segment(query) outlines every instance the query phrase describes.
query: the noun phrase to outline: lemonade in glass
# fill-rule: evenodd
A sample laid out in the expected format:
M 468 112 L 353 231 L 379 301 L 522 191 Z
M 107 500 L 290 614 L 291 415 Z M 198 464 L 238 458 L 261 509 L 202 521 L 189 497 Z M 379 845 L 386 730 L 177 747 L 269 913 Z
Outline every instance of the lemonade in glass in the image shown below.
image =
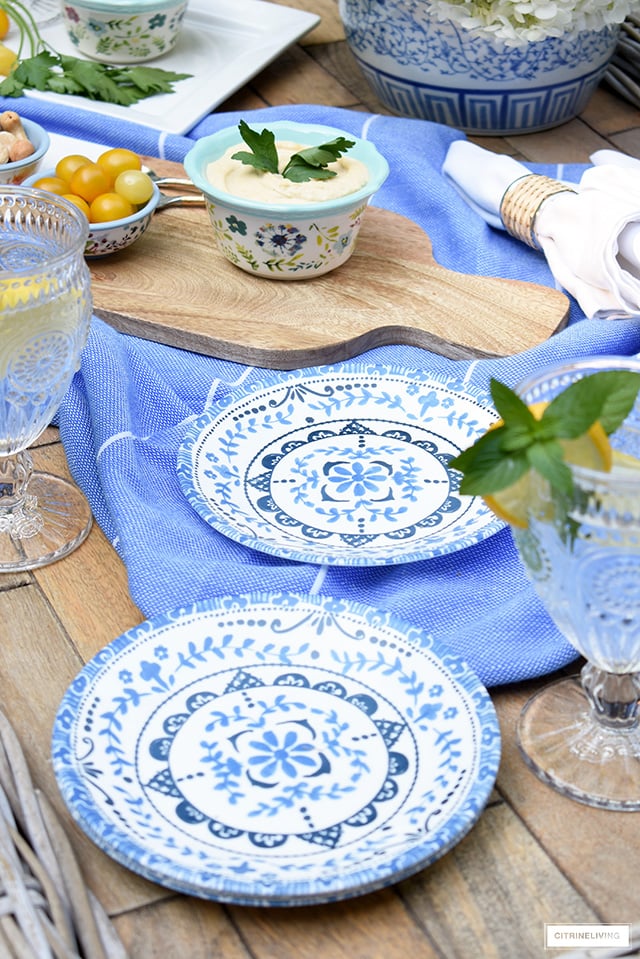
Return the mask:
M 91 319 L 90 275 L 83 254 L 89 227 L 85 217 L 71 203 L 42 191 L 21 187 L 4 187 L 0 193 L 0 572 L 41 567 L 67 554 L 85 538 L 91 526 L 91 512 L 83 495 L 73 484 L 60 477 L 34 471 L 28 448 L 45 430 L 62 401 L 80 361 Z
M 631 811 L 640 809 L 640 518 L 640 407 L 639 401 L 610 439 L 612 450 L 610 469 L 603 470 L 570 463 L 573 485 L 570 494 L 557 491 L 534 469 L 527 475 L 526 524 L 511 526 L 518 553 L 540 598 L 555 624 L 585 661 L 579 676 L 556 681 L 531 698 L 523 710 L 516 733 L 523 757 L 539 777 L 570 797 L 597 807 Z M 639 360 L 616 357 L 584 360 L 539 373 L 520 385 L 516 391 L 528 405 L 548 402 L 578 379 L 603 370 L 628 370 L 640 373 Z

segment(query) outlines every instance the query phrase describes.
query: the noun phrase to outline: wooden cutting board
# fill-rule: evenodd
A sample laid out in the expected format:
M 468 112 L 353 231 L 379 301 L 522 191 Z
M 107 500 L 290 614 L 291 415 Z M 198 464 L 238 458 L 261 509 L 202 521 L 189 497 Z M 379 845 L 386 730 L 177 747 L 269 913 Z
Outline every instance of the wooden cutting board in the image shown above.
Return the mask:
M 253 276 L 231 264 L 217 252 L 205 207 L 171 207 L 156 214 L 145 235 L 128 249 L 90 262 L 95 313 L 121 332 L 233 361 L 277 369 L 290 369 L 340 361 L 386 343 L 416 345 L 453 358 L 511 355 L 539 344 L 567 323 L 569 307 L 568 297 L 555 290 L 526 282 L 471 276 L 444 269 L 434 261 L 430 239 L 418 225 L 397 214 L 374 207 L 367 210 L 354 253 L 346 264 L 327 275 L 299 281 L 278 281 Z M 162 175 L 185 176 L 181 165 L 150 158 L 149 165 Z

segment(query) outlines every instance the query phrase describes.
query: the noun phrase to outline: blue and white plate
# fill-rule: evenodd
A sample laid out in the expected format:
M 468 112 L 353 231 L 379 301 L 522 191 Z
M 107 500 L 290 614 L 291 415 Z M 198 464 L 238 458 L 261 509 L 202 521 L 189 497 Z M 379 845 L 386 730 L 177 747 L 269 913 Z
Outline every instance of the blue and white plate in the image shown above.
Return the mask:
M 260 551 L 310 563 L 363 566 L 411 562 L 450 553 L 483 540 L 504 527 L 479 498 L 459 495 L 460 474 L 449 467 L 450 460 L 474 442 L 497 418 L 489 395 L 459 381 L 429 372 L 361 365 L 347 371 L 330 367 L 293 373 L 275 384 L 228 396 L 194 422 L 178 453 L 178 478 L 189 503 L 211 526 L 229 538 Z
M 366 893 L 403 879 L 437 860 L 469 831 L 482 811 L 494 783 L 500 759 L 500 732 L 491 700 L 476 676 L 460 658 L 441 648 L 431 635 L 387 613 L 347 601 L 282 593 L 216 598 L 145 622 L 116 639 L 84 667 L 65 694 L 55 720 L 52 744 L 54 769 L 64 799 L 77 823 L 101 849 L 125 866 L 151 880 L 184 893 L 220 901 L 263 906 L 327 902 Z

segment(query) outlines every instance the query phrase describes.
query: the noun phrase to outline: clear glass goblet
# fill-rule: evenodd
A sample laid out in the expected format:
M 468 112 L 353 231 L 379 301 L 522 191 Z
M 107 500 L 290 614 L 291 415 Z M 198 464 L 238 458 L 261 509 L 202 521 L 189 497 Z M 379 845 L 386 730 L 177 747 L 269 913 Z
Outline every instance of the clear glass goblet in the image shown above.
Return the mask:
M 89 331 L 92 308 L 89 271 L 83 255 L 89 227 L 85 216 L 71 203 L 42 191 L 19 186 L 1 186 L 0 191 L 0 573 L 37 568 L 65 556 L 83 541 L 91 527 L 91 511 L 83 494 L 68 480 L 33 470 L 32 458 L 27 449 L 45 430 L 59 406 L 80 363 L 80 356 Z
M 571 798 L 595 807 L 630 811 L 640 809 L 640 527 L 640 471 L 615 465 L 610 474 L 572 466 L 574 489 L 571 497 L 552 493 L 546 481 L 535 472 L 531 473 L 528 529 L 511 528 L 519 555 L 543 604 L 561 632 L 586 661 L 579 675 L 552 683 L 531 698 L 522 711 L 517 730 L 518 743 L 525 761 L 541 779 Z M 517 392 L 528 404 L 550 400 L 575 380 L 602 370 L 622 369 L 640 372 L 640 360 L 613 357 L 587 359 L 536 374 L 518 387 Z M 610 440 L 614 448 L 640 458 L 640 402 Z

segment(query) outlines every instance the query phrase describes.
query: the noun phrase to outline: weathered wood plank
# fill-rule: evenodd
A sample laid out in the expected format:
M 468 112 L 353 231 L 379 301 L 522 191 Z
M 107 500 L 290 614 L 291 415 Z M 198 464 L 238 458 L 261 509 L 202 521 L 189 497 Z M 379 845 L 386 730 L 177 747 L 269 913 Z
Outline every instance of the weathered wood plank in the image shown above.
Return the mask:
M 300 40 L 302 45 L 323 44 L 344 39 L 344 28 L 339 13 L 337 0 L 316 0 L 311 4 L 306 0 L 272 0 L 274 2 L 300 10 L 313 12 L 321 17 L 321 23 Z
M 318 91 L 321 91 L 322 104 L 326 106 L 349 107 L 353 105 L 354 100 L 352 92 L 319 65 L 312 53 L 315 48 L 303 48 L 297 45 L 290 48 L 280 55 L 276 61 L 262 71 L 251 81 L 250 86 L 268 105 L 299 104 L 318 102 Z
M 85 662 L 120 634 L 145 618 L 129 596 L 126 568 L 95 522 L 91 532 L 82 545 L 61 561 L 34 571 L 34 576 L 63 623 L 68 634 Z M 70 478 L 62 445 L 59 444 L 34 451 L 34 463 L 39 467 Z
M 638 120 L 640 112 L 627 101 L 614 94 L 605 84 L 601 84 L 592 97 L 579 118 L 603 137 L 610 137 L 628 130 L 638 129 Z
M 503 754 L 498 781 L 499 790 L 549 856 L 597 914 L 601 922 L 634 922 L 640 918 L 640 900 L 637 887 L 637 877 L 640 870 L 640 848 L 638 842 L 639 814 L 599 810 L 570 800 L 537 779 L 521 758 L 517 747 L 515 727 L 519 714 L 527 699 L 542 684 L 538 682 L 498 691 L 493 696 L 503 732 Z M 553 910 L 546 921 L 575 922 L 586 921 L 565 916 L 559 918 Z
M 578 118 L 560 127 L 545 131 L 506 138 L 509 143 L 517 148 L 521 155 L 533 162 L 588 163 L 590 153 L 608 146 L 607 141 Z
M 250 946 L 244 944 L 222 906 L 190 897 L 173 896 L 161 902 L 156 902 L 114 917 L 113 922 L 131 959 L 210 959 L 251 959 L 255 954 Z
M 468 959 L 472 955 L 485 959 L 539 959 L 543 952 L 544 922 L 594 922 L 596 917 L 506 803 L 496 803 L 487 808 L 469 835 L 445 857 L 427 870 L 400 886 L 399 893 L 447 959 Z
M 350 97 L 343 105 L 352 108 L 361 108 L 371 113 L 386 115 L 391 115 L 391 111 L 378 99 L 368 81 L 362 72 L 348 46 L 345 42 L 337 42 L 308 48 L 309 53 L 323 70 L 349 91 Z
M 380 959 L 392 957 L 412 959 L 440 959 L 441 954 L 434 948 L 393 889 L 385 890 L 356 899 L 333 904 L 280 910 L 228 907 L 230 915 L 245 941 L 249 942 L 254 959 L 369 959 Z
M 108 911 L 121 911 L 166 895 L 166 891 L 145 881 L 118 866 L 98 849 L 73 823 L 58 791 L 50 756 L 51 731 L 61 698 L 82 665 L 82 661 L 73 648 L 58 618 L 35 584 L 0 593 L 0 622 L 12 624 L 5 641 L 0 644 L 0 707 L 7 716 L 20 740 L 36 786 L 45 792 L 58 814 L 80 860 L 87 883 Z M 74 584 L 72 580 L 68 587 L 74 593 Z

